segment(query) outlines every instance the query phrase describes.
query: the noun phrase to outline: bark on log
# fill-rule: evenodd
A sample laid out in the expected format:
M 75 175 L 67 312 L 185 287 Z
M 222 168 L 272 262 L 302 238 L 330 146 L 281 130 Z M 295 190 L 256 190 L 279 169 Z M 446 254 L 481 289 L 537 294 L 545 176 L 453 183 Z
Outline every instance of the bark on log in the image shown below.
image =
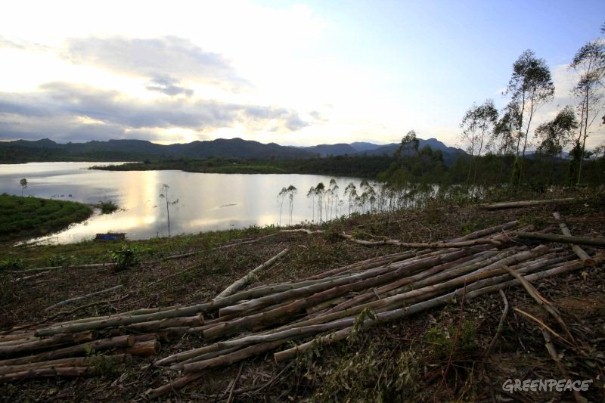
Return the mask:
M 85 332 L 78 334 L 61 334 L 45 339 L 37 338 L 37 340 L 30 340 L 17 344 L 8 344 L 0 345 L 0 357 L 6 357 L 29 353 L 48 348 L 56 347 L 80 342 L 93 340 L 94 336 L 93 332 Z
M 574 244 L 570 244 L 571 248 L 576 254 L 584 263 L 588 267 L 593 267 L 595 264 L 594 260 L 578 245 Z M 563 235 L 568 236 L 572 236 L 570 231 L 558 212 L 553 212 L 554 218 L 559 222 L 559 226 Z
M 443 295 L 413 305 L 375 314 L 375 319 L 366 320 L 362 324 L 362 328 L 367 328 L 374 325 L 398 320 L 416 313 L 445 304 L 465 294 L 464 299 L 468 300 L 491 292 L 498 291 L 512 285 L 518 285 L 519 281 L 514 279 L 477 289 L 467 293 L 464 287 Z M 343 339 L 353 332 L 353 325 L 327 335 L 321 336 L 303 344 L 274 354 L 274 358 L 276 362 L 280 362 L 292 358 L 298 354 L 313 348 L 317 345 L 324 344 L 329 344 Z M 524 276 L 529 281 L 531 281 L 570 272 L 583 267 L 583 263 L 577 261 L 559 267 Z M 605 257 L 601 255 L 595 259 L 598 265 L 605 261 Z
M 0 375 L 46 368 L 71 367 L 83 367 L 93 365 L 99 362 L 100 359 L 115 363 L 124 362 L 127 356 L 123 354 L 115 354 L 117 355 L 112 355 L 92 357 L 81 357 L 67 358 L 45 361 L 22 364 L 0 366 Z
M 36 369 L 13 373 L 0 375 L 0 382 L 10 382 L 18 380 L 52 377 L 78 377 L 86 375 L 90 369 L 86 367 L 66 367 L 48 368 Z
M 266 268 L 270 266 L 286 254 L 290 249 L 286 248 L 262 264 L 258 266 L 252 270 L 243 277 L 233 283 L 220 293 L 216 297 L 215 299 L 222 299 L 227 296 L 233 294 L 248 284 L 255 277 L 257 273 Z
M 540 233 L 530 232 L 517 232 L 514 234 L 521 238 L 528 239 L 532 239 L 536 240 L 554 242 L 574 244 L 590 245 L 595 246 L 601 247 L 605 247 L 605 238 L 593 238 L 561 235 Z
M 542 205 L 547 204 L 568 203 L 577 201 L 579 199 L 573 198 L 561 198 L 557 199 L 531 200 L 508 202 L 486 204 L 482 204 L 478 207 L 489 210 L 493 210 L 513 208 L 528 207 Z
M 339 296 L 350 291 L 354 291 L 387 283 L 401 277 L 409 272 L 457 259 L 469 253 L 469 250 L 462 250 L 439 256 L 417 260 L 410 264 L 404 265 L 396 270 L 380 275 L 375 275 L 372 270 L 332 282 L 290 291 L 281 295 L 272 295 L 237 306 L 229 307 L 235 309 L 239 313 L 248 311 L 250 307 L 268 306 L 289 300 L 296 299 L 291 304 L 260 313 L 247 316 L 222 323 L 208 329 L 203 332 L 205 338 L 212 339 L 238 330 L 265 325 L 283 317 L 293 315 L 303 310 L 307 307 Z M 295 298 L 307 297 L 301 300 Z
M 204 316 L 200 314 L 195 316 L 189 317 L 184 317 L 170 318 L 161 320 L 151 321 L 129 325 L 124 327 L 129 330 L 144 331 L 154 331 L 166 328 L 187 326 L 188 327 L 195 327 L 204 325 Z
M 0 366 L 5 365 L 25 364 L 26 363 L 51 360 L 81 355 L 82 354 L 88 354 L 94 351 L 101 351 L 113 348 L 120 348 L 129 347 L 134 344 L 134 337 L 130 335 L 124 335 L 105 339 L 101 339 L 85 343 L 46 352 L 31 356 L 15 358 L 0 361 Z
M 123 285 L 118 285 L 113 287 L 99 291 L 80 296 L 68 299 L 57 303 L 50 306 L 45 309 L 46 312 L 56 307 L 65 305 L 91 297 L 104 294 L 123 288 Z
M 144 357 L 149 356 L 153 356 L 157 355 L 160 351 L 161 345 L 159 341 L 155 340 L 139 341 L 135 342 L 132 346 L 124 349 L 120 350 L 120 352 L 133 356 L 139 356 Z

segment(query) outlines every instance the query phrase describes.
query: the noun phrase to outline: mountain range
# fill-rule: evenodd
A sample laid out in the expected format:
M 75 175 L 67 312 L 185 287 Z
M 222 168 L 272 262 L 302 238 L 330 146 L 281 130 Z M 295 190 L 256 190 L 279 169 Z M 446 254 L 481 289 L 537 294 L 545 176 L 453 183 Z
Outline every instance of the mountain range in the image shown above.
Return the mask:
M 334 144 L 324 144 L 307 147 L 284 146 L 274 143 L 264 144 L 259 142 L 235 138 L 233 139 L 219 139 L 207 141 L 195 141 L 190 143 L 163 145 L 141 140 L 122 140 L 92 141 L 84 143 L 57 143 L 49 139 L 30 141 L 23 140 L 0 142 L 0 162 L 52 161 L 63 160 L 99 160 L 116 161 L 120 160 L 129 161 L 153 158 L 208 158 L 213 157 L 247 159 L 297 159 L 334 156 L 393 155 L 399 144 L 395 143 L 382 145 L 366 142 L 361 142 Z M 429 146 L 434 150 L 441 150 L 446 160 L 452 160 L 464 152 L 457 148 L 449 147 L 437 139 L 432 138 L 427 140 L 419 139 L 419 147 Z

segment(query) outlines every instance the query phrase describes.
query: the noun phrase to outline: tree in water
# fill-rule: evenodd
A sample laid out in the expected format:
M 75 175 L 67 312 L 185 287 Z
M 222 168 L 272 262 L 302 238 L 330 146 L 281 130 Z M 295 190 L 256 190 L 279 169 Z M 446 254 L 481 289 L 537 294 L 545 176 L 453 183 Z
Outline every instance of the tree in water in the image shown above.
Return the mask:
M 516 152 L 516 156 L 511 179 L 512 185 L 517 186 L 520 184 L 523 172 L 523 164 L 528 143 L 528 136 L 533 118 L 537 109 L 543 104 L 551 100 L 554 95 L 554 85 L 552 81 L 550 70 L 543 59 L 536 58 L 535 53 L 530 50 L 526 50 L 517 60 L 513 65 L 513 73 L 506 90 L 504 94 L 510 94 L 512 98 L 511 102 L 516 103 L 519 111 L 518 124 L 519 130 L 517 138 Z M 521 149 L 520 145 L 523 140 L 523 145 Z
M 171 237 L 171 227 L 170 210 L 170 206 L 179 203 L 179 199 L 177 199 L 173 201 L 170 200 L 169 195 L 169 185 L 165 184 L 163 184 L 161 188 L 161 192 L 159 196 L 160 198 L 165 200 L 167 216 L 167 222 L 168 236 Z
M 282 214 L 283 204 L 288 191 L 286 187 L 282 187 L 281 191 L 278 194 L 278 198 L 280 205 L 279 222 L 279 226 L 281 226 Z
M 353 206 L 355 201 L 358 196 L 357 194 L 357 190 L 355 184 L 352 182 L 350 182 L 345 189 L 345 196 L 348 196 L 349 208 L 348 206 L 349 212 L 349 218 L 351 215 L 351 209 Z
M 295 186 L 291 185 L 285 190 L 287 190 L 289 201 L 289 225 L 292 225 L 292 220 L 294 201 L 294 196 L 295 196 L 297 192 L 297 188 Z
M 600 114 L 603 104 L 603 87 L 605 83 L 605 45 L 602 40 L 595 40 L 586 44 L 580 48 L 574 57 L 569 67 L 578 73 L 579 77 L 578 82 L 571 93 L 578 99 L 578 109 L 580 117 L 578 136 L 574 139 L 574 149 L 571 156 L 574 158 L 574 163 L 577 167 L 577 178 L 576 183 L 579 184 L 581 179 L 582 167 L 586 152 L 586 140 L 590 134 L 589 130 L 594 121 Z
M 320 224 L 323 220 L 323 197 L 326 191 L 325 186 L 323 182 L 319 182 L 314 189 L 315 194 L 317 197 L 318 210 L 319 220 Z
M 26 178 L 22 178 L 20 181 L 20 184 L 22 188 L 22 198 L 24 195 L 24 191 L 27 187 L 28 186 L 28 182 Z

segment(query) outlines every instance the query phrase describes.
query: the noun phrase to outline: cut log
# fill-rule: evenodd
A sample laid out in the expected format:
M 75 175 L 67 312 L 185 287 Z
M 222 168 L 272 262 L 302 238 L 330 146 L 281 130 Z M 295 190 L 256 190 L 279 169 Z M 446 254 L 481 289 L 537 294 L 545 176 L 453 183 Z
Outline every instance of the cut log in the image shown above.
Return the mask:
M 67 345 L 80 342 L 93 340 L 94 336 L 93 332 L 84 332 L 79 334 L 59 334 L 46 339 L 36 338 L 38 340 L 32 340 L 28 338 L 25 342 L 17 344 L 12 343 L 0 345 L 0 357 L 6 357 L 29 353 L 49 348 Z
M 605 238 L 594 238 L 571 236 L 551 234 L 540 233 L 530 232 L 515 232 L 514 234 L 520 238 L 562 243 L 575 244 L 589 245 L 601 247 L 605 247 Z
M 366 328 L 380 323 L 384 323 L 398 320 L 416 313 L 442 305 L 462 296 L 467 300 L 492 292 L 496 292 L 509 286 L 520 284 L 517 279 L 501 282 L 467 292 L 467 288 L 463 287 L 444 295 L 412 305 L 388 311 L 378 313 L 374 315 L 375 319 L 368 319 L 362 322 L 360 328 Z M 343 339 L 353 332 L 354 328 L 352 325 L 327 335 L 321 336 L 303 344 L 274 354 L 274 358 L 277 363 L 294 357 L 298 354 L 313 349 L 316 345 L 329 344 Z M 577 261 L 554 268 L 523 276 L 529 281 L 558 275 L 576 270 L 583 267 L 583 263 Z M 598 264 L 605 262 L 605 256 L 599 255 L 595 259 Z M 350 318 L 349 322 L 354 323 Z
M 487 204 L 482 204 L 478 207 L 485 209 L 490 210 L 527 207 L 542 205 L 547 204 L 554 204 L 569 203 L 574 202 L 579 200 L 575 198 L 560 198 L 558 199 L 530 200 L 510 202 L 495 203 Z
M 131 347 L 134 343 L 134 337 L 130 335 L 124 335 L 105 339 L 101 339 L 77 345 L 49 351 L 31 356 L 14 358 L 0 361 L 0 366 L 5 365 L 9 365 L 24 364 L 32 362 L 44 361 L 76 356 L 86 354 L 90 354 L 91 352 L 100 351 L 117 348 Z
M 124 362 L 127 356 L 122 354 L 122 355 L 117 354 L 115 355 L 89 357 L 82 357 L 66 358 L 46 361 L 15 365 L 6 365 L 0 367 L 0 375 L 15 373 L 46 368 L 71 367 L 82 367 L 94 365 L 101 360 L 113 363 Z
M 28 370 L 25 371 L 0 375 L 0 382 L 10 382 L 19 380 L 54 377 L 78 377 L 86 375 L 89 371 L 89 367 L 83 366 L 85 367 L 67 367 L 47 368 Z
M 595 264 L 594 260 L 578 245 L 574 244 L 570 244 L 571 248 L 576 254 L 584 263 L 588 267 L 593 267 Z M 554 218 L 559 222 L 559 226 L 563 235 L 568 236 L 572 236 L 570 231 L 558 212 L 553 212 Z
M 139 341 L 135 342 L 132 346 L 118 351 L 132 356 L 139 356 L 144 357 L 149 356 L 153 356 L 157 355 L 160 351 L 161 345 L 158 340 L 153 340 Z
M 251 282 L 258 272 L 270 266 L 286 254 L 290 250 L 286 247 L 285 249 L 251 271 L 243 277 L 233 283 L 224 290 L 219 294 L 217 295 L 215 299 L 221 299 L 229 295 L 231 295 L 245 286 L 250 282 Z
M 352 236 L 342 232 L 341 236 L 348 240 L 364 246 L 376 246 L 389 245 L 410 248 L 425 248 L 429 249 L 450 248 L 461 248 L 478 245 L 486 244 L 490 244 L 498 246 L 502 243 L 493 238 L 483 238 L 472 240 L 453 242 L 416 243 L 399 241 L 394 239 L 386 239 L 378 241 L 370 241 L 357 239 Z

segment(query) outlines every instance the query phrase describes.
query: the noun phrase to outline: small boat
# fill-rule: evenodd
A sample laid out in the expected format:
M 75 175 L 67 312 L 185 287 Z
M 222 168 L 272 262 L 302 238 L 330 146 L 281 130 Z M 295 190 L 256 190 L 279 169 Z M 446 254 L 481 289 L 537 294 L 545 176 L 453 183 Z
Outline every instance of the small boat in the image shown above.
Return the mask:
M 95 240 L 108 241 L 114 241 L 125 240 L 127 234 L 123 233 L 97 233 L 95 239 Z

